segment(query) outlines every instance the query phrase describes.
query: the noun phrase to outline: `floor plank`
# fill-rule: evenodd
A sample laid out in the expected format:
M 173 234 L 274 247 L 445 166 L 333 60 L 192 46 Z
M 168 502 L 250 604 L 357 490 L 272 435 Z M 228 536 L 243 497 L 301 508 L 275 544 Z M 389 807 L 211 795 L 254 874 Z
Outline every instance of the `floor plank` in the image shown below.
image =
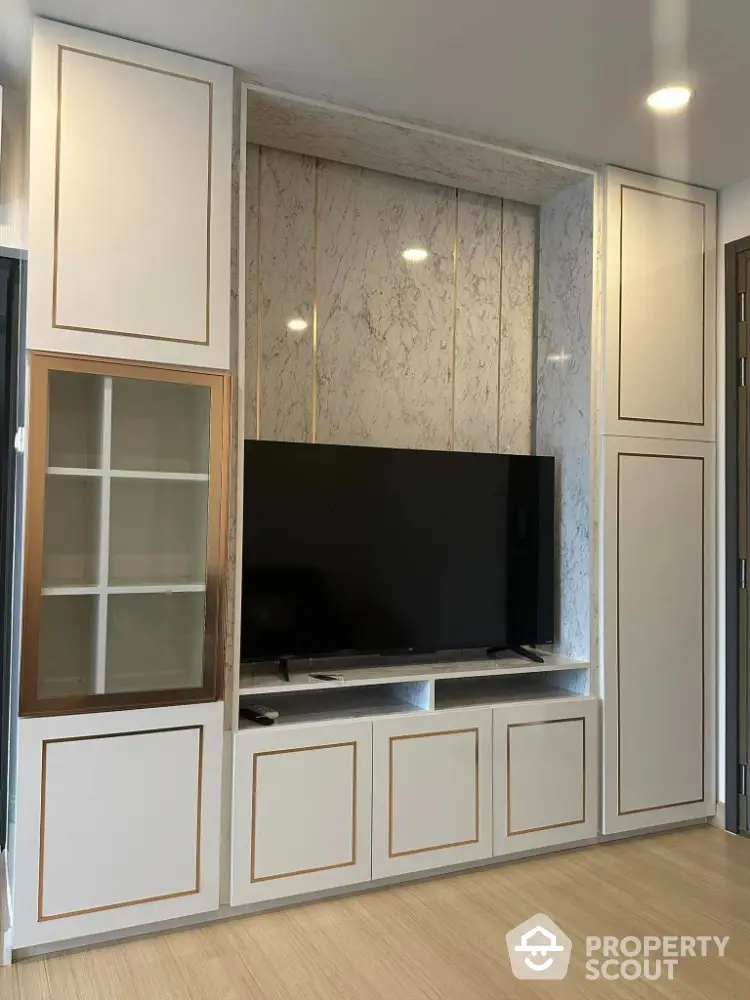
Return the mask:
M 30 959 L 0 970 L 0 997 L 4 1000 L 358 1000 L 558 1000 L 672 998 L 683 1000 L 719 1000 L 750 995 L 750 841 L 704 827 L 604 845 L 308 905 L 41 959 Z M 725 958 L 684 958 L 675 970 L 675 980 L 594 982 L 585 979 L 585 940 L 587 935 L 648 935 L 730 935 Z M 553 918 L 574 942 L 569 976 L 561 983 L 521 982 L 513 978 L 505 947 L 505 932 L 540 911 Z

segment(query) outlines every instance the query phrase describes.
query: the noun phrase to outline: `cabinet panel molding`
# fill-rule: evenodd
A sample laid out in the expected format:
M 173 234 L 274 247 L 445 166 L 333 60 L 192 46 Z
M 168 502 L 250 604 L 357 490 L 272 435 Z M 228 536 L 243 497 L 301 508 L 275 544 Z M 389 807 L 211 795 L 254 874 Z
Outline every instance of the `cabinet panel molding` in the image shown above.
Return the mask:
M 604 444 L 604 545 L 610 556 L 605 562 L 603 578 L 602 625 L 605 698 L 604 729 L 604 830 L 609 834 L 711 815 L 715 808 L 714 741 L 715 475 L 713 446 L 690 442 L 608 438 Z
M 15 947 L 24 947 L 137 926 L 215 909 L 219 904 L 220 801 L 222 730 L 222 708 L 218 703 L 91 715 L 19 720 L 19 777 Z
M 710 441 L 715 439 L 716 377 L 716 290 L 716 195 L 713 191 L 609 167 L 606 176 L 604 319 L 604 434 Z
M 373 877 L 378 878 L 489 857 L 491 853 L 491 749 L 492 737 L 490 708 L 388 719 L 376 719 L 373 724 Z
M 235 765 L 233 793 L 231 903 L 236 905 L 362 882 L 370 879 L 371 751 L 372 732 L 370 722 L 346 722 L 330 724 L 243 730 L 235 738 Z
M 493 775 L 494 853 L 498 855 L 581 841 L 596 836 L 598 824 L 598 702 L 592 698 L 572 697 L 563 701 L 509 705 L 494 709 Z
M 30 180 L 29 347 L 223 368 L 229 368 L 229 295 L 232 87 L 232 69 L 132 42 L 39 19 L 35 22 L 32 67 Z

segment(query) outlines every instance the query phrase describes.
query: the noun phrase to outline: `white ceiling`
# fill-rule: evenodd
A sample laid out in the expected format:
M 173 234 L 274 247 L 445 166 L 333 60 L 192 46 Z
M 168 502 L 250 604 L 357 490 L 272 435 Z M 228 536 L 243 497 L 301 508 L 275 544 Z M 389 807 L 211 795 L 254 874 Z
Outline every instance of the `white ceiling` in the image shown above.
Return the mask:
M 750 90 L 750 0 L 29 0 L 36 13 L 225 62 L 242 69 L 256 83 L 449 130 L 537 149 L 590 164 L 613 163 L 718 188 L 750 175 L 750 115 L 746 95 Z M 685 78 L 696 88 L 696 100 L 685 117 L 656 119 L 642 103 L 652 84 Z

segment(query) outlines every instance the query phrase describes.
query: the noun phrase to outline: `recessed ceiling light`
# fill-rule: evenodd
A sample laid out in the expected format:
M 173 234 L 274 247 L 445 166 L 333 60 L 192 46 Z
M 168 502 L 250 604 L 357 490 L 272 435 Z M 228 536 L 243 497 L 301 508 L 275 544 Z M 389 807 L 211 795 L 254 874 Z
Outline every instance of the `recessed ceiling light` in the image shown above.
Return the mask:
M 423 262 L 427 257 L 429 252 L 425 249 L 420 247 L 413 247 L 404 250 L 402 253 L 402 257 L 409 262 Z
M 687 107 L 693 96 L 692 88 L 682 85 L 673 85 L 656 90 L 647 97 L 647 104 L 652 110 L 664 112 L 677 111 Z
M 286 325 L 288 330 L 292 332 L 304 332 L 308 327 L 308 322 L 300 317 L 296 317 L 289 320 Z

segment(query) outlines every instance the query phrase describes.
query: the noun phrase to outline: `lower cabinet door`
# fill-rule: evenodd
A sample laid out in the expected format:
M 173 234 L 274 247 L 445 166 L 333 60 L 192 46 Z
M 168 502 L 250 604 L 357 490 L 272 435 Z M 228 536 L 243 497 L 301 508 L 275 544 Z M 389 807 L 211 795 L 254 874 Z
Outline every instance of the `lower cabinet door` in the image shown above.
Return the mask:
M 373 879 L 452 865 L 490 857 L 492 853 L 491 767 L 492 727 L 491 708 L 434 713 L 377 720 L 373 722 Z
M 499 855 L 575 842 L 597 836 L 598 821 L 598 701 L 592 698 L 573 697 L 547 702 L 518 703 L 494 708 L 493 798 L 494 810 L 494 854 Z
M 236 905 L 316 891 L 368 881 L 371 876 L 371 844 L 370 831 L 372 764 L 372 726 L 366 721 L 242 730 L 235 738 L 235 760 L 233 798 L 231 882 L 231 904 Z
M 220 799 L 223 705 L 215 703 L 97 714 L 20 719 L 16 855 L 14 948 L 21 948 L 138 926 L 219 908 Z

